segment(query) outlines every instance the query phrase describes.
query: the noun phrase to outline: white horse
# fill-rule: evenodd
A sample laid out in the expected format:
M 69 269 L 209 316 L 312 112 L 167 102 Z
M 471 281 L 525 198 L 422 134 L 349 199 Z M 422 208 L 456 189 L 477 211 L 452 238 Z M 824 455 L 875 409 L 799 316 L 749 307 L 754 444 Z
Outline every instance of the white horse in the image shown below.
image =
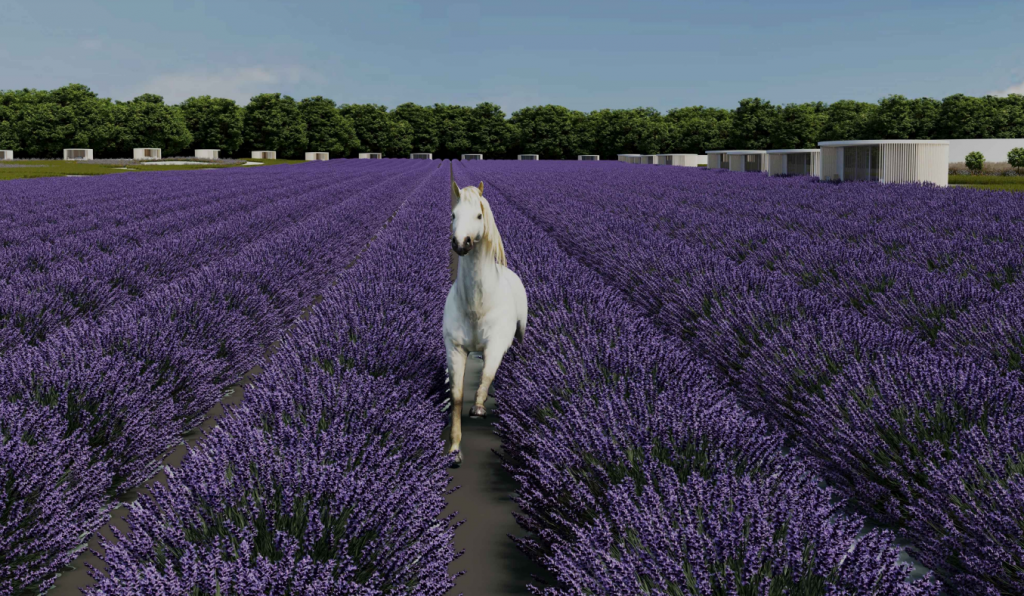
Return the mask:
M 503 244 L 488 202 L 482 195 L 483 184 L 459 189 L 451 169 L 452 231 L 452 248 L 458 255 L 456 279 L 448 294 L 444 308 L 443 331 L 452 401 L 451 444 L 449 452 L 455 454 L 455 465 L 461 464 L 463 458 L 460 451 L 463 386 L 467 361 L 470 352 L 483 352 L 483 367 L 481 381 L 470 416 L 483 418 L 486 414 L 485 403 L 491 383 L 505 353 L 515 339 L 523 339 L 527 320 L 527 295 L 521 279 L 507 267 Z

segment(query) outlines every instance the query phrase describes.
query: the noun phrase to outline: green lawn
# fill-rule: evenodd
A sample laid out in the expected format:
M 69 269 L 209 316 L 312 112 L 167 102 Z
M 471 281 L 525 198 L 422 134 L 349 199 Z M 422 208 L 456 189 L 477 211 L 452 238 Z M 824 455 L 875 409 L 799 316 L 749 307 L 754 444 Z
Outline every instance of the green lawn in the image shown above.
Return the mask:
M 996 190 L 1024 192 L 1024 176 L 1011 177 L 1005 176 L 965 175 L 949 175 L 949 184 L 954 185 L 959 185 L 986 190 Z
M 46 177 L 55 177 L 71 175 L 96 175 L 126 173 L 145 171 L 191 170 L 211 168 L 249 167 L 254 168 L 262 166 L 229 165 L 198 162 L 194 165 L 172 165 L 168 166 L 148 165 L 142 163 L 125 166 L 118 166 L 107 164 L 58 160 L 40 160 L 20 161 L 16 160 L 8 162 L 0 162 L 0 180 Z M 281 159 L 271 160 L 249 159 L 245 161 L 256 161 L 269 165 L 304 163 L 304 160 L 287 160 Z M 3 167 L 3 164 L 25 165 L 29 167 Z

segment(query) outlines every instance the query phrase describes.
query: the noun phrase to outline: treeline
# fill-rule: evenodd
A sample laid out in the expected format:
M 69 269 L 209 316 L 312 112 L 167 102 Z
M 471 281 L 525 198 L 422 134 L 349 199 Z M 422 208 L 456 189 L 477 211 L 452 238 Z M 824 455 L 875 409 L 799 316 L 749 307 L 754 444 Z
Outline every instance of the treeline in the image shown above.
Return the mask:
M 465 153 L 482 153 L 488 159 L 511 158 L 520 153 L 536 153 L 543 159 L 573 159 L 580 154 L 599 154 L 606 160 L 620 153 L 700 153 L 714 149 L 769 149 L 814 147 L 818 141 L 851 139 L 1024 138 L 1024 95 L 972 97 L 958 94 L 940 100 L 893 95 L 872 103 L 847 100 L 779 105 L 757 98 L 743 99 L 734 110 L 700 107 L 671 108 L 665 115 L 653 108 L 607 109 L 586 113 L 552 105 L 523 108 L 508 117 L 497 104 L 485 103 L 472 107 L 438 104 L 423 107 L 409 102 L 391 109 L 376 104 L 341 104 L 320 96 L 297 100 L 278 93 L 257 95 L 244 107 L 229 99 L 197 96 L 176 105 L 166 105 L 161 96 L 146 94 L 125 102 L 101 98 L 84 85 L 73 84 L 52 91 L 36 90 L 0 91 L 0 149 L 14 149 L 19 157 L 57 157 L 65 147 L 93 148 L 97 157 L 127 157 L 135 147 L 160 147 L 166 156 L 185 154 L 197 148 L 219 148 L 224 156 L 247 155 L 250 150 L 276 150 L 281 158 L 300 158 L 305 151 L 329 151 L 333 157 L 353 157 L 360 151 L 382 152 L 385 156 L 404 157 L 413 152 L 431 152 L 437 158 L 453 158 Z

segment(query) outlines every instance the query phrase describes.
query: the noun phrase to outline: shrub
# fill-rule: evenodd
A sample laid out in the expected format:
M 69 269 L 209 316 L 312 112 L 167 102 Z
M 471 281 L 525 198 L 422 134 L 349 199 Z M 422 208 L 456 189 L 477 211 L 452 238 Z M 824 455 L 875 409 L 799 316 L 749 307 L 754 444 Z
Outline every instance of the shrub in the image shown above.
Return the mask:
M 1007 159 L 1010 165 L 1016 169 L 1019 174 L 1020 172 L 1020 168 L 1024 167 L 1024 147 L 1019 147 L 1011 150 L 1008 154 Z
M 965 162 L 968 169 L 975 173 L 980 173 L 983 168 L 985 160 L 983 154 L 977 151 L 973 151 L 966 156 Z

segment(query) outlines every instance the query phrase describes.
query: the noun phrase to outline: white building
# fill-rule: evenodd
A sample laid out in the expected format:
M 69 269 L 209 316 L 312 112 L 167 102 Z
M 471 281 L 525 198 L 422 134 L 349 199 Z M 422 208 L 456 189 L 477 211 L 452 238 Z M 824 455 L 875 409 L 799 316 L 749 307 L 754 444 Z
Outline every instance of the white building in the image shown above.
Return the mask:
M 432 160 L 432 153 L 410 153 L 410 159 Z
M 747 172 L 767 172 L 768 168 L 767 152 L 764 150 L 736 150 L 727 152 L 730 171 Z
M 539 160 L 539 154 L 520 154 L 517 156 L 517 160 L 524 161 L 535 161 Z
M 325 161 L 329 160 L 329 152 L 305 152 L 305 161 Z
M 483 160 L 483 154 L 462 154 L 461 159 L 465 161 L 472 160 Z
M 369 152 L 371 153 L 359 153 L 358 159 L 382 159 L 382 153 L 375 153 Z
M 195 157 L 199 159 L 210 159 L 212 160 L 219 159 L 219 149 L 195 149 Z
M 708 156 L 706 155 L 698 155 L 697 158 L 697 163 L 699 167 L 701 165 L 708 166 Z
M 1024 148 L 1024 139 L 1017 138 L 1015 139 L 951 139 L 945 140 L 949 145 L 949 163 L 960 163 L 965 162 L 967 154 L 976 151 L 981 152 L 987 162 L 1000 163 L 1008 162 L 1008 152 L 1015 148 Z
M 772 176 L 813 176 L 820 177 L 821 173 L 820 162 L 821 149 L 786 149 L 782 150 L 768 150 L 768 173 Z
M 876 181 L 883 183 L 932 183 L 938 186 L 948 186 L 949 142 L 942 140 L 854 140 L 820 142 L 821 154 L 821 180 Z
M 658 165 L 666 165 L 688 167 L 697 167 L 698 163 L 698 154 L 658 154 Z
M 251 159 L 265 159 L 276 160 L 276 151 L 252 151 Z
M 707 165 L 708 169 L 729 169 L 728 154 L 728 150 L 713 150 L 711 151 L 707 151 Z
M 93 160 L 93 149 L 73 148 L 63 150 L 63 160 Z
M 617 154 L 617 160 L 621 162 L 628 163 L 637 164 L 642 163 L 641 158 L 645 156 L 639 154 Z
M 5 160 L 14 160 L 14 154 L 13 150 L 0 150 L 0 161 Z
M 162 159 L 162 150 L 159 148 L 133 148 L 133 159 L 137 160 L 158 159 Z
M 600 160 L 600 156 L 598 155 L 578 155 L 578 160 L 581 161 L 598 161 Z

